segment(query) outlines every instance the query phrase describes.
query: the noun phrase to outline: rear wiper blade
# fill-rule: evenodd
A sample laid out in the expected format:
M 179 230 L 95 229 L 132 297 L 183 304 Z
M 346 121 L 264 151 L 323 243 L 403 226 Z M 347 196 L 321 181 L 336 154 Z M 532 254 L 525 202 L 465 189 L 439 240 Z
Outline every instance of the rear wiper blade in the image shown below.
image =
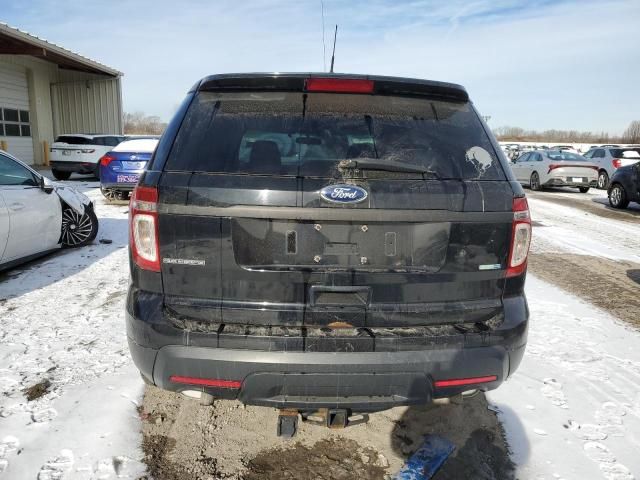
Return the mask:
M 338 169 L 350 169 L 373 170 L 396 172 L 419 173 L 429 175 L 438 178 L 438 174 L 432 170 L 426 167 L 394 161 L 371 158 L 360 158 L 354 159 L 341 160 L 338 165 Z

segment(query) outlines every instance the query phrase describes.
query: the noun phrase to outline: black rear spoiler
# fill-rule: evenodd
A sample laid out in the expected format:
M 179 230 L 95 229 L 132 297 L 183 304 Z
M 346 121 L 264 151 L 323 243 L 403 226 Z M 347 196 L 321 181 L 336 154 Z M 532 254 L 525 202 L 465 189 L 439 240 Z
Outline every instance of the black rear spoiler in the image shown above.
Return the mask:
M 224 74 L 207 76 L 193 86 L 189 92 L 202 91 L 295 91 L 305 92 L 308 79 L 365 80 L 374 82 L 372 94 L 377 95 L 421 96 L 434 97 L 457 102 L 469 102 L 468 92 L 460 85 L 450 83 L 426 80 L 396 77 L 347 74 L 313 73 L 247 73 L 243 74 Z

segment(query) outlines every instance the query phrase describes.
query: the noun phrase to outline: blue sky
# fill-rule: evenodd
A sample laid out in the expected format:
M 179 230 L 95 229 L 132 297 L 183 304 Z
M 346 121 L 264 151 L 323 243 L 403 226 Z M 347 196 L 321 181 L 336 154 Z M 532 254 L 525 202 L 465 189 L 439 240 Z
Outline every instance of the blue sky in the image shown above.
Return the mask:
M 466 2 L 455 0 L 386 0 L 352 1 L 324 0 L 328 66 L 334 24 L 339 24 L 335 71 L 407 76 L 456 82 L 464 85 L 482 114 L 491 116 L 491 126 L 509 125 L 542 130 L 551 128 L 602 131 L 620 134 L 633 119 L 640 119 L 640 0 L 593 1 L 589 0 L 474 0 Z M 321 0 L 297 1 L 237 0 L 179 1 L 173 0 L 126 1 L 66 0 L 0 0 L 0 20 L 123 71 L 124 110 L 141 111 L 168 120 L 189 87 L 203 76 L 214 73 L 261 71 L 323 71 Z

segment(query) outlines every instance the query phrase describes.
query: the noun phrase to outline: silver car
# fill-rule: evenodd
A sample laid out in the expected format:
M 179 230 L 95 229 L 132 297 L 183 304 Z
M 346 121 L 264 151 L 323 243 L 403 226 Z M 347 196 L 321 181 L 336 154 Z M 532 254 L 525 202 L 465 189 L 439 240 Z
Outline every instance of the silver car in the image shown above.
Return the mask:
M 592 148 L 583 155 L 583 156 L 599 166 L 598 173 L 597 188 L 602 189 L 607 189 L 609 184 L 610 179 L 619 167 L 633 164 L 638 162 L 638 155 L 640 155 L 640 147 L 619 147 L 604 146 Z
M 517 180 L 522 184 L 529 187 L 533 190 L 539 190 L 545 187 L 564 186 L 577 187 L 581 193 L 586 193 L 590 187 L 596 185 L 598 167 L 580 155 L 565 151 L 557 150 L 539 150 L 525 153 L 510 165 Z

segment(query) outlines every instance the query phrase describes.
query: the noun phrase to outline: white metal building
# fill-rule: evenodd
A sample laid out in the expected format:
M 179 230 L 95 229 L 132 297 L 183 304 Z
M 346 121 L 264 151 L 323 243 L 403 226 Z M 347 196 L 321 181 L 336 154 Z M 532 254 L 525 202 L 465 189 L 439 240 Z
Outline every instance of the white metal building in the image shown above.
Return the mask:
M 65 133 L 91 133 L 122 134 L 123 124 L 121 85 L 121 72 L 0 22 L 0 142 L 7 147 L 8 151 L 27 163 L 39 165 L 44 163 L 46 145 L 50 145 L 58 135 Z

